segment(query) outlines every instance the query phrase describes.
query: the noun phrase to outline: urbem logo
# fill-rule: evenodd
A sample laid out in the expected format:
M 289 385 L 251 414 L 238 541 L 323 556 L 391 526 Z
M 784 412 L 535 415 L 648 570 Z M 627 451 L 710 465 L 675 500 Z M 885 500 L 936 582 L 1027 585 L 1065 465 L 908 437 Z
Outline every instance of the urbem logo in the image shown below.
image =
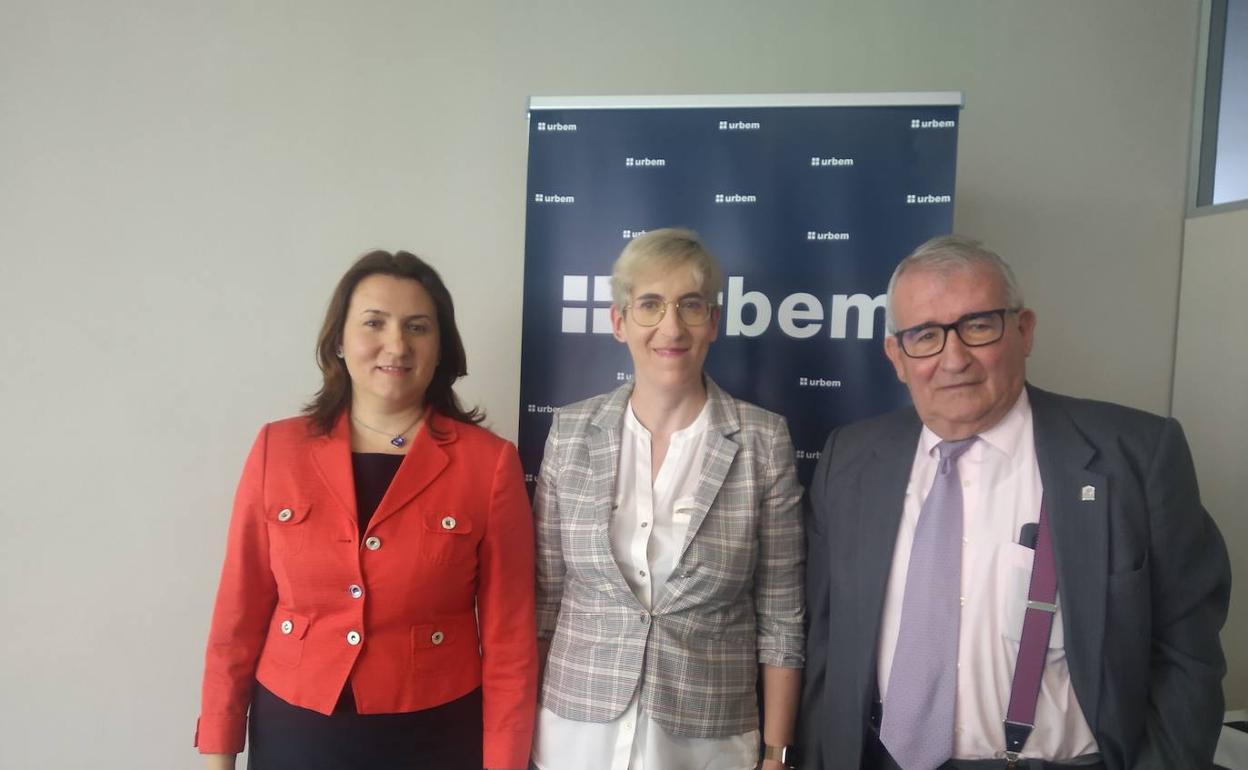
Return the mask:
M 854 158 L 825 157 L 811 156 L 810 161 L 810 167 L 850 167 L 854 166 Z
M 717 302 L 723 309 L 724 333 L 730 337 L 759 337 L 770 329 L 774 318 L 780 332 L 791 338 L 806 339 L 819 335 L 827 325 L 826 337 L 833 339 L 849 339 L 851 316 L 857 321 L 853 336 L 859 339 L 871 339 L 882 325 L 886 295 L 848 294 L 832 294 L 826 303 L 811 293 L 799 292 L 783 297 L 776 303 L 760 291 L 746 291 L 743 276 L 728 276 L 727 291 L 718 295 Z M 561 332 L 567 334 L 611 334 L 610 305 L 610 276 L 593 276 L 593 304 L 606 306 L 589 307 L 590 275 L 564 275 L 561 314 Z M 582 306 L 567 306 L 571 302 Z M 827 385 L 817 387 L 840 387 Z
M 577 124 L 556 122 L 552 123 L 543 122 L 539 121 L 537 125 L 537 131 L 542 132 L 574 132 L 578 130 Z
M 819 388 L 838 388 L 842 387 L 842 382 L 838 380 L 819 377 L 814 378 L 802 377 L 798 377 L 798 383 L 799 387 Z
M 721 131 L 756 131 L 761 129 L 761 123 L 757 122 L 743 121 L 734 121 L 720 120 L 717 127 Z
M 533 197 L 533 203 L 540 203 L 569 204 L 575 203 L 575 196 L 571 195 L 549 194 L 535 193 Z
M 914 194 L 906 194 L 906 205 L 913 205 L 938 204 L 952 203 L 952 195 L 942 195 L 926 194 L 922 195 Z
M 910 119 L 910 129 L 950 129 L 956 127 L 956 120 L 928 119 Z
M 873 297 L 866 294 L 832 294 L 830 300 L 830 306 L 826 311 L 821 300 L 812 294 L 801 292 L 782 297 L 774 314 L 780 331 L 787 336 L 798 339 L 810 338 L 820 333 L 826 317 L 828 328 L 827 336 L 834 339 L 846 339 L 850 312 L 857 316 L 857 339 L 872 339 L 877 326 L 882 327 L 886 295 L 882 294 Z M 728 276 L 727 299 L 723 302 L 726 336 L 758 337 L 768 330 L 773 315 L 771 299 L 759 291 L 744 291 L 744 279 L 740 276 Z M 746 322 L 744 310 L 749 306 L 753 318 Z

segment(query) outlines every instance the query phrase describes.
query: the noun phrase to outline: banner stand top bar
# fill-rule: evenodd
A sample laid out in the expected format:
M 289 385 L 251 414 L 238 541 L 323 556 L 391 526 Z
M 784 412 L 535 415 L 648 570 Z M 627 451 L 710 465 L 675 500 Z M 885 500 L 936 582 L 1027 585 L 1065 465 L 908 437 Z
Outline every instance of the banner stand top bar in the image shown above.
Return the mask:
M 603 109 L 721 108 L 810 107 L 866 107 L 891 106 L 963 107 L 963 94 L 959 91 L 942 92 L 891 92 L 869 93 L 695 95 L 529 97 L 529 110 Z

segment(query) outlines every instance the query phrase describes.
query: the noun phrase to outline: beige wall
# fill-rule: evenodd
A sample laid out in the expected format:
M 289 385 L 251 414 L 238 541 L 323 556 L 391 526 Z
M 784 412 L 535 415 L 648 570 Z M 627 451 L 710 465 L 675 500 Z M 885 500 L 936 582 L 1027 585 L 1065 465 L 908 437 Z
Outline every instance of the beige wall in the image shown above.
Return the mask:
M 236 2 L 0 0 L 0 294 L 1 428 L 0 583 L 8 625 L 0 638 L 0 765 L 26 768 L 166 768 L 189 765 L 201 655 L 232 489 L 249 442 L 261 421 L 292 413 L 316 386 L 311 343 L 330 286 L 353 255 L 374 246 L 417 250 L 440 266 L 458 301 L 472 371 L 461 393 L 488 408 L 498 431 L 514 437 L 517 414 L 525 153 L 524 106 L 529 95 L 963 90 L 956 222 L 1014 259 L 1041 321 L 1032 379 L 1044 386 L 1162 411 L 1169 407 L 1197 5 L 1173 0 L 1024 0 L 716 2 Z
M 1243 304 L 1248 279 L 1248 209 L 1187 219 L 1184 243 L 1181 296 L 1175 372 L 1173 415 L 1183 423 L 1197 467 L 1204 501 L 1226 538 L 1234 571 L 1248 561 L 1248 473 L 1248 326 L 1248 315 Z M 1230 615 L 1222 636 L 1229 667 L 1225 688 L 1228 710 L 1248 708 L 1248 595 L 1243 588 L 1243 574 L 1235 574 L 1238 584 L 1233 594 Z

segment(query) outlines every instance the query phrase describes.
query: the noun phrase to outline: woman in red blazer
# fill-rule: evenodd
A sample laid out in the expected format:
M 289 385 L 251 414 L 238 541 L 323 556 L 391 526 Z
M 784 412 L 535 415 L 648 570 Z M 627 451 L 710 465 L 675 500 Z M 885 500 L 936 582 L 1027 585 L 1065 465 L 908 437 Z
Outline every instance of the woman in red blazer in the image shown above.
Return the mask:
M 324 386 L 302 416 L 265 425 L 255 442 L 239 483 L 209 639 L 196 744 L 212 769 L 233 768 L 250 720 L 249 769 L 258 770 L 377 770 L 393 768 L 526 768 L 534 719 L 537 667 L 535 635 L 532 522 L 516 448 L 477 425 L 482 415 L 461 408 L 451 386 L 467 369 L 449 294 L 434 269 L 408 252 L 365 254 L 342 278 L 331 300 L 317 346 Z

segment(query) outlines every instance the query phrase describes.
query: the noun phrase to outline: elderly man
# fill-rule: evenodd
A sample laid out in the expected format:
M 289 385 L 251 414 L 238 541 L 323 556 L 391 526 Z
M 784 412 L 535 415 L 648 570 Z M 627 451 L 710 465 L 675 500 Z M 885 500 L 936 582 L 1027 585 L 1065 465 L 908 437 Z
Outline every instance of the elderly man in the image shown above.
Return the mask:
M 976 242 L 949 235 L 929 241 L 900 263 L 889 284 L 885 352 L 912 396 L 913 407 L 838 429 L 827 440 L 810 489 L 807 669 L 801 722 L 803 766 L 820 770 L 1044 767 L 1189 769 L 1210 767 L 1222 711 L 1221 680 L 1226 668 L 1218 637 L 1228 607 L 1230 575 L 1224 542 L 1200 501 L 1192 460 L 1178 422 L 1124 407 L 1055 395 L 1026 384 L 1024 372 L 1036 325 L 1008 264 Z

